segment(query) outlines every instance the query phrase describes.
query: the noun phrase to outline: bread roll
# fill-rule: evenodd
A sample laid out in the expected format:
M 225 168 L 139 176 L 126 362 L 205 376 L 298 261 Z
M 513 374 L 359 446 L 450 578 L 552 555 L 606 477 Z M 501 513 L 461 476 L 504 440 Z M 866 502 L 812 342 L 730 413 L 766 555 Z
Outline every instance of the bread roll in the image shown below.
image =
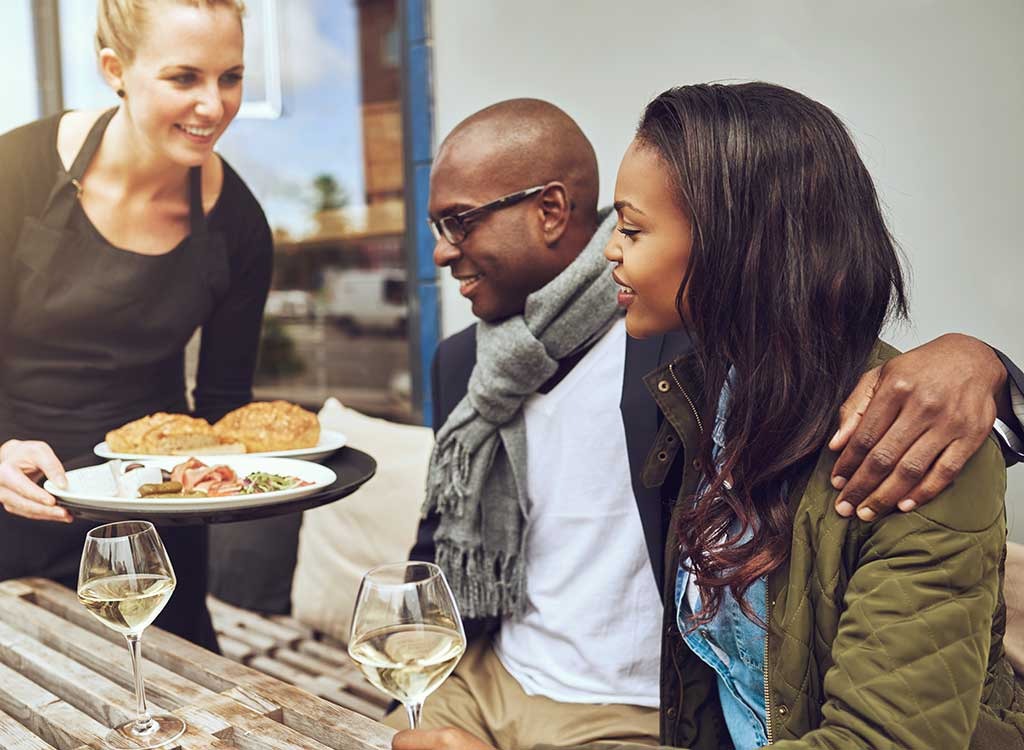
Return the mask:
M 113 451 L 121 453 L 150 454 L 166 455 L 181 450 L 196 451 L 206 447 L 217 446 L 221 442 L 212 428 L 205 420 L 181 414 L 170 414 L 161 412 L 136 420 L 108 433 L 106 439 L 109 448 Z
M 249 453 L 310 448 L 318 444 L 320 436 L 320 425 L 316 415 L 296 405 L 283 401 L 252 403 L 230 412 L 214 425 L 213 430 L 221 440 L 244 443 Z
M 107 433 L 105 439 L 111 451 L 122 453 L 137 453 L 141 445 L 142 436 L 149 430 L 172 418 L 175 415 L 159 412 L 128 423 L 117 429 Z

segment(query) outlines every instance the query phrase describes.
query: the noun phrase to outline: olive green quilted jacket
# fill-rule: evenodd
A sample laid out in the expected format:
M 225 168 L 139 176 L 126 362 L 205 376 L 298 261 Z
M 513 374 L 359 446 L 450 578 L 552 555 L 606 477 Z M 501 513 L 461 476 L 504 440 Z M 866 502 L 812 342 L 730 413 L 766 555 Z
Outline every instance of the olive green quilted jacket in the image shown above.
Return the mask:
M 829 483 L 835 455 L 826 449 L 792 486 L 793 538 L 789 561 L 768 577 L 769 626 L 765 683 L 770 739 L 778 750 L 893 748 L 1011 750 L 1024 747 L 1024 696 L 1003 653 L 1004 615 L 1001 575 L 1005 546 L 1005 464 L 999 448 L 991 439 L 978 451 L 952 485 L 936 499 L 914 512 L 893 514 L 873 524 L 840 517 L 833 509 L 836 492 Z M 661 739 L 665 745 L 703 750 L 732 747 L 719 704 L 714 673 L 685 646 L 675 625 L 674 583 L 679 554 L 670 532 L 666 553 L 665 625 L 663 629 Z M 693 358 L 684 357 L 645 378 L 666 419 L 643 472 L 648 486 L 660 486 L 678 451 L 686 453 L 680 498 L 693 495 L 701 465 L 693 458 L 703 425 L 694 408 L 702 396 Z M 897 352 L 880 343 L 870 367 Z

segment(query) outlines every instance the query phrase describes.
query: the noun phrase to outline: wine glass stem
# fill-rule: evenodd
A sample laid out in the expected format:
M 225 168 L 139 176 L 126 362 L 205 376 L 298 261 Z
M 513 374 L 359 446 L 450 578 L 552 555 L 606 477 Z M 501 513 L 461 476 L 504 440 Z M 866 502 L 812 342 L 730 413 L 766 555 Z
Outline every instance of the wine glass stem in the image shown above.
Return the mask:
M 146 702 L 144 682 L 142 671 L 141 650 L 141 634 L 126 634 L 126 638 L 130 652 L 137 699 L 137 717 L 131 732 L 136 735 L 144 735 L 156 730 L 156 724 L 149 713 Z
M 418 729 L 421 720 L 422 702 L 418 702 L 414 703 L 405 704 L 410 726 L 410 729 Z

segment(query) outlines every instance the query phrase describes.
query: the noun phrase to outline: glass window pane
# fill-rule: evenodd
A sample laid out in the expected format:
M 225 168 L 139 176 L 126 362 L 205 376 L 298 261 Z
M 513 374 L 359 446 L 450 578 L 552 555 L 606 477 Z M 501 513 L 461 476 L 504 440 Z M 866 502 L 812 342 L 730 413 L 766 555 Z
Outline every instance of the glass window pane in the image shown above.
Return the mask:
M 66 109 L 99 109 L 114 106 L 119 101 L 99 73 L 95 50 L 96 14 L 96 3 L 79 0 L 59 0 L 59 18 L 62 78 L 64 105 Z
M 35 49 L 31 7 L 31 0 L 6 0 L 0 4 L 0 25 L 6 62 L 0 69 L 0 88 L 3 92 L 3 105 L 0 109 L 0 134 L 39 117 L 38 87 L 35 58 Z
M 263 206 L 275 235 L 275 267 L 273 287 L 268 303 L 256 388 L 257 398 L 283 398 L 316 407 L 329 395 L 360 411 L 398 419 L 411 419 L 405 256 L 399 59 L 392 50 L 397 33 L 397 0 L 290 0 L 276 3 L 276 28 L 267 28 L 262 15 L 273 1 L 249 2 L 248 25 L 260 24 L 268 56 L 265 68 L 279 62 L 280 117 L 239 117 L 221 140 L 220 151 L 246 181 Z M 260 96 L 272 99 L 273 91 L 264 90 L 271 77 L 261 85 Z

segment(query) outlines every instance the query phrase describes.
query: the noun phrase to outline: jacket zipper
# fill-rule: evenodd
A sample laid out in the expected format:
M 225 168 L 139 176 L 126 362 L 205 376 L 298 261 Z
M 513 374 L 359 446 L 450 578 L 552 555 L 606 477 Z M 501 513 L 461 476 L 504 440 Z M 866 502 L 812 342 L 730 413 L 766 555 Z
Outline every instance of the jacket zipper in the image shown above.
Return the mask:
M 702 422 L 696 409 L 691 399 L 685 389 L 683 388 L 674 371 L 674 364 L 669 364 L 669 372 L 673 380 L 686 400 L 696 420 L 699 431 L 703 434 L 703 429 Z
M 771 689 L 768 683 L 768 639 L 769 623 L 771 623 L 771 603 L 768 599 L 768 584 L 765 580 L 765 655 L 764 664 L 765 686 L 765 731 L 770 746 L 776 743 L 773 736 L 771 722 Z M 697 420 L 697 429 L 703 432 L 703 424 L 691 399 L 676 374 L 675 365 L 669 365 L 669 372 L 690 408 L 693 413 L 693 418 Z
M 773 744 L 771 693 L 769 682 L 769 667 L 768 663 L 769 653 L 769 637 L 771 613 L 771 603 L 769 597 L 768 585 L 766 579 L 765 592 L 765 603 L 766 613 L 765 622 L 766 630 L 764 640 L 764 658 L 763 662 L 764 684 L 765 711 L 766 715 L 766 729 L 767 741 L 769 745 Z

